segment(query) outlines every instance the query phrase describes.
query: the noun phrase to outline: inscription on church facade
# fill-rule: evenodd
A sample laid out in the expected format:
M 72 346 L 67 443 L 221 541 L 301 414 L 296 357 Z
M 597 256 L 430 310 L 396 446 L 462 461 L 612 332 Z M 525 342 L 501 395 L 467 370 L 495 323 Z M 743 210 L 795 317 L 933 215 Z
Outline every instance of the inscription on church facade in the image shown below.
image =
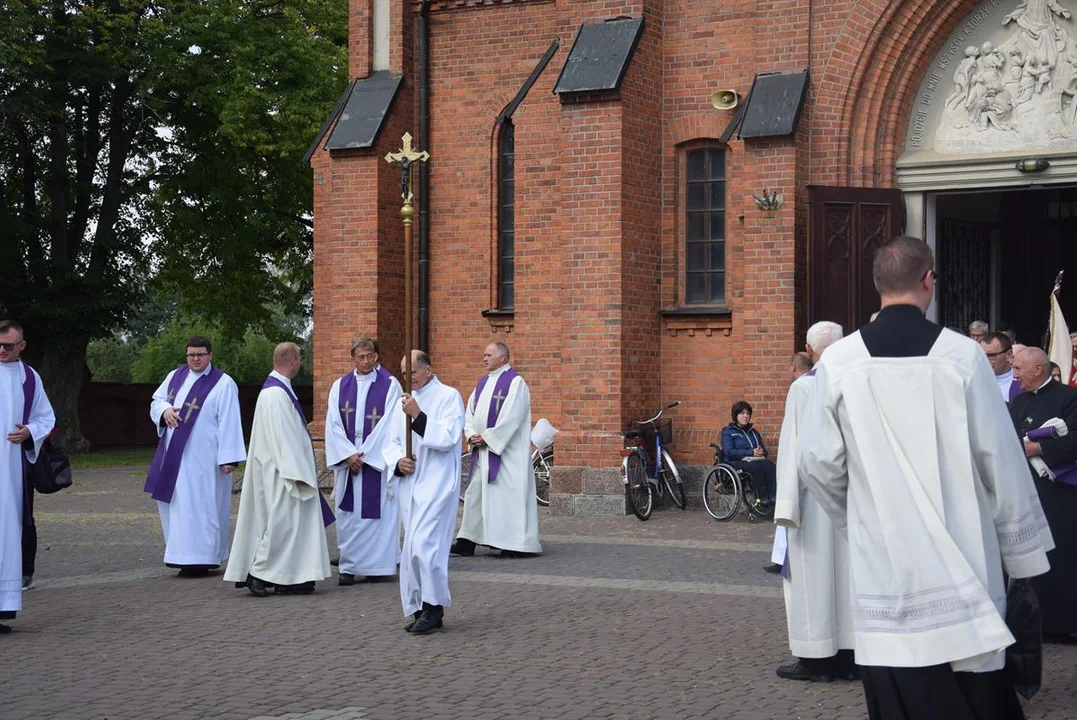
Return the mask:
M 908 151 L 928 150 L 951 155 L 1048 150 L 1077 149 L 1077 30 L 1067 0 L 985 0 L 965 19 L 938 53 L 920 87 L 912 113 L 906 145 Z

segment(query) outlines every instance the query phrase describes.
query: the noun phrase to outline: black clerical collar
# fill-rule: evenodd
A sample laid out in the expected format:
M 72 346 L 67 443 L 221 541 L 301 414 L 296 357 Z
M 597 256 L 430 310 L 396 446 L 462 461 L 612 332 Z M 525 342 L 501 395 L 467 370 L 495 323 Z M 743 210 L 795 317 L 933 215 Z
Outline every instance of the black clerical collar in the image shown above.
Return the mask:
M 876 318 L 876 322 L 881 319 L 887 319 L 891 320 L 895 319 L 908 320 L 908 319 L 921 320 L 925 320 L 925 314 L 919 307 L 909 304 L 895 304 L 882 308 L 879 312 Z

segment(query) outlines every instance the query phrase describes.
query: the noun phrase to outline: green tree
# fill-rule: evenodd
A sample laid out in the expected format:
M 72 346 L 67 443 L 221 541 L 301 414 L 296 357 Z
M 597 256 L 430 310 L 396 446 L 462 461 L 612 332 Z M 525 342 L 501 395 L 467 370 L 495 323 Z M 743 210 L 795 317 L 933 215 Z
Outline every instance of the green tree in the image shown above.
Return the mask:
M 132 382 L 132 367 L 137 357 L 137 349 L 133 344 L 118 337 L 112 337 L 94 340 L 88 344 L 86 361 L 92 380 L 96 382 L 105 382 L 128 383 Z
M 155 271 L 183 307 L 224 325 L 229 337 L 242 337 L 248 327 L 268 328 L 274 305 L 301 310 L 310 288 L 310 173 L 302 161 L 303 152 L 346 81 L 347 0 L 4 0 L 0 28 L 0 292 L 0 312 L 20 319 L 27 328 L 28 358 L 40 370 L 64 431 L 60 441 L 71 450 L 83 446 L 76 406 L 86 367 L 88 342 L 120 330 L 144 297 L 149 276 Z

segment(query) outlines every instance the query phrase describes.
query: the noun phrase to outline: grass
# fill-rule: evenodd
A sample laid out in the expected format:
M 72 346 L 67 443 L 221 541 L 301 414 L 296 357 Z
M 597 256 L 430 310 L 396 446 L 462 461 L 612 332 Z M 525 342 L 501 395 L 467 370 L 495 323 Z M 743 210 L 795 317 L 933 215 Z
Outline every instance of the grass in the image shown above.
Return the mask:
M 143 448 L 121 448 L 95 451 L 70 455 L 71 466 L 75 469 L 87 469 L 132 466 L 148 466 L 151 462 L 155 452 L 155 448 L 151 447 Z

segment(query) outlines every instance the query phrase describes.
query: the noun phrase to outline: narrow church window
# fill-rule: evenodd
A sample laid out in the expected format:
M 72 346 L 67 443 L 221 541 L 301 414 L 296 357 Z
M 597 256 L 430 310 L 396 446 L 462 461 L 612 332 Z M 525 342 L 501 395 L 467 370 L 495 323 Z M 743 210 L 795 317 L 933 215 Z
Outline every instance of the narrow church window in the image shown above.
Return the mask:
M 512 310 L 514 306 L 514 141 L 514 126 L 511 120 L 505 120 L 500 129 L 498 149 L 498 176 L 499 186 L 498 209 L 498 307 L 502 310 Z
M 720 303 L 725 301 L 725 226 L 726 190 L 724 149 L 711 147 L 690 150 L 685 153 L 686 170 L 685 265 L 685 302 L 691 304 Z

